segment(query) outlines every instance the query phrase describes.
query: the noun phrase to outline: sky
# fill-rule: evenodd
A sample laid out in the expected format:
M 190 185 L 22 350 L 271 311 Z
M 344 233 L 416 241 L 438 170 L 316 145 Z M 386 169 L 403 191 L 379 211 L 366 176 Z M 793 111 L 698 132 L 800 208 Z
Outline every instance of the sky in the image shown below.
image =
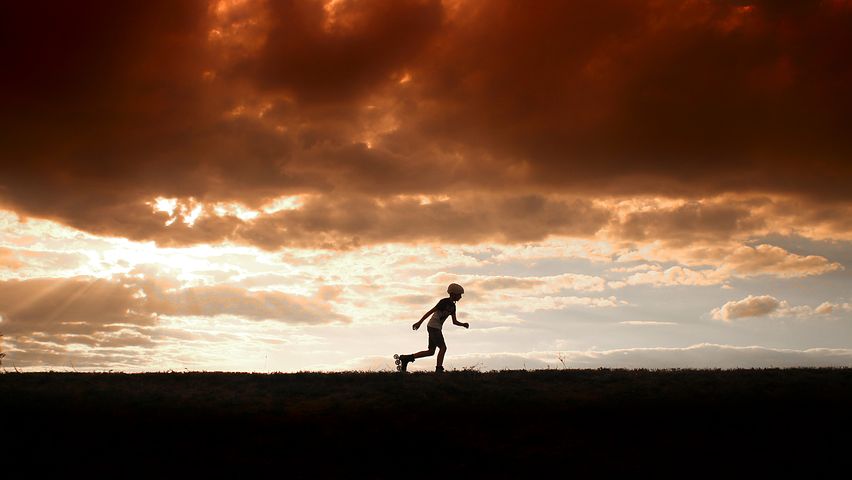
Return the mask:
M 0 8 L 0 244 L 0 328 L 4 368 L 71 371 L 226 371 L 393 370 L 393 354 L 424 350 L 427 333 L 410 328 L 457 282 L 466 290 L 456 309 L 469 330 L 445 323 L 447 369 L 568 368 L 727 368 L 852 365 L 852 56 L 852 1 L 601 0 L 589 1 L 355 0 L 159 0 L 102 2 L 5 1 Z M 412 363 L 410 370 L 433 370 L 431 357 Z

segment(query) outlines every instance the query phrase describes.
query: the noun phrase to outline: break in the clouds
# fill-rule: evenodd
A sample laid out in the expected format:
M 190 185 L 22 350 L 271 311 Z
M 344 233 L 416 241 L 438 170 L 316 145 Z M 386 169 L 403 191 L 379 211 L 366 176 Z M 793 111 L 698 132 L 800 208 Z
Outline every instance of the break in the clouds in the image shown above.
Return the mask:
M 852 62 L 845 44 L 852 44 L 852 6 L 845 1 L 564 1 L 374 0 L 185 0 L 53 2 L 38 0 L 0 5 L 0 102 L 0 324 L 10 356 L 31 367 L 65 365 L 69 356 L 90 366 L 228 368 L 257 369 L 260 351 L 286 370 L 347 363 L 351 358 L 415 347 L 409 325 L 441 298 L 448 282 L 461 282 L 467 289 L 458 314 L 473 326 L 467 337 L 447 334 L 456 355 L 516 353 L 533 364 L 541 351 L 622 352 L 584 357 L 603 366 L 622 355 L 662 366 L 642 349 L 671 348 L 671 358 L 721 358 L 749 345 L 790 353 L 849 345 L 849 243 L 852 239 L 852 135 Z M 810 362 L 810 352 L 783 357 Z
M 228 358 L 227 352 L 237 352 L 240 357 L 267 343 L 284 346 L 300 336 L 292 332 L 272 333 L 285 327 L 349 323 L 351 319 L 336 312 L 321 294 L 314 297 L 273 291 L 253 291 L 227 285 L 187 287 L 173 278 L 138 273 L 106 279 L 85 277 L 59 278 L 41 278 L 0 281 L 0 327 L 7 338 L 6 347 L 11 353 L 10 358 L 21 367 L 111 367 L 138 369 L 176 363 L 200 367 L 210 367 L 211 351 L 219 353 L 217 368 L 239 368 L 241 357 Z
M 257 320 L 273 320 L 295 324 L 317 324 L 349 321 L 346 317 L 334 312 L 327 303 L 314 298 L 292 295 L 274 291 L 249 291 L 238 287 L 218 286 L 181 287 L 177 281 L 165 282 L 159 279 L 140 278 L 134 275 L 112 279 L 103 279 L 80 277 L 0 281 L 0 312 L 4 332 L 23 334 L 38 332 L 51 334 L 72 333 L 91 333 L 103 330 L 119 329 L 123 325 L 155 325 L 158 316 L 197 316 L 208 317 L 228 315 Z
M 3 5 L 0 44 L 4 60 L 0 200 L 20 215 L 47 218 L 93 233 L 175 245 L 233 240 L 269 248 L 285 246 L 335 247 L 390 241 L 433 240 L 459 242 L 538 240 L 550 234 L 591 235 L 608 221 L 606 213 L 586 202 L 552 200 L 552 194 L 705 198 L 726 194 L 765 196 L 802 203 L 800 230 L 829 220 L 821 212 L 849 209 L 849 135 L 852 69 L 844 46 L 852 41 L 852 9 L 845 1 L 539 2 L 532 9 L 525 2 L 503 1 L 235 2 L 223 1 L 170 2 L 20 2 Z M 654 211 L 635 212 L 613 231 L 630 240 L 682 235 L 698 226 L 707 235 L 765 227 L 772 220 L 723 203 L 695 217 L 695 206 L 684 206 L 657 220 Z M 303 207 L 250 219 L 214 214 L 214 205 L 225 203 L 256 209 L 283 195 L 315 195 Z M 201 205 L 192 222 L 168 222 L 170 216 L 151 207 L 158 197 Z M 450 201 L 419 205 L 397 196 L 445 195 Z M 834 229 L 848 234 L 848 226 L 833 221 Z M 443 234 L 447 224 L 463 225 Z M 413 229 L 425 221 L 434 228 Z
M 666 272 L 677 250 L 654 251 L 562 237 L 516 245 L 494 243 L 469 246 L 393 244 L 334 250 L 287 249 L 278 253 L 238 246 L 171 248 L 94 236 L 41 220 L 21 222 L 10 215 L 0 217 L 3 228 L 0 239 L 7 258 L 17 259 L 0 270 L 0 329 L 5 335 L 6 360 L 21 368 L 153 369 L 184 368 L 204 369 L 295 370 L 310 368 L 345 368 L 355 358 L 423 349 L 421 332 L 413 332 L 409 326 L 442 297 L 449 281 L 464 283 L 467 292 L 458 306 L 460 320 L 472 323 L 470 330 L 447 328 L 453 358 L 510 351 L 527 360 L 543 349 L 610 350 L 641 348 L 675 348 L 668 360 L 676 366 L 679 345 L 699 340 L 728 345 L 765 345 L 771 349 L 843 348 L 848 337 L 849 312 L 846 270 L 827 268 L 825 272 L 812 272 L 810 256 L 750 246 L 751 252 L 772 251 L 767 258 L 804 263 L 798 275 L 789 275 L 790 268 L 764 269 L 761 275 L 730 275 L 724 282 L 706 285 L 629 283 L 612 285 L 637 273 Z M 726 259 L 741 248 L 735 243 L 684 247 L 682 269 L 723 271 Z M 751 289 L 774 300 L 766 309 L 746 308 Z M 802 298 L 777 288 L 810 288 L 822 281 L 819 294 Z M 838 253 L 818 245 L 812 248 L 826 253 L 816 265 L 829 266 Z M 800 320 L 787 325 L 794 333 L 776 333 L 785 318 Z M 628 260 L 633 254 L 658 258 L 652 262 Z M 706 314 L 715 308 L 726 313 L 728 321 Z M 746 314 L 772 318 L 761 323 Z M 527 361 L 528 369 L 540 364 Z

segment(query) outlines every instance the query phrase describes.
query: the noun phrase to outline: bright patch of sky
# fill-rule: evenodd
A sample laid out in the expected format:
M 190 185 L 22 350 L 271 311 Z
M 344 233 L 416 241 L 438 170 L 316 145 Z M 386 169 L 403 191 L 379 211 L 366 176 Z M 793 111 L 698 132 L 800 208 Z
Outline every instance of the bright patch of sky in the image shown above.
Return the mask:
M 456 246 L 388 244 L 344 251 L 286 249 L 275 253 L 238 245 L 167 248 L 121 239 L 96 237 L 44 220 L 20 221 L 13 213 L 0 215 L 1 280 L 22 281 L 40 278 L 98 278 L 120 283 L 143 281 L 158 282 L 165 291 L 197 295 L 195 287 L 226 286 L 244 292 L 277 292 L 315 312 L 324 310 L 347 321 L 312 325 L 289 324 L 281 319 L 255 319 L 239 315 L 239 305 L 226 314 L 208 316 L 156 313 L 154 324 L 111 328 L 79 338 L 50 331 L 49 327 L 7 339 L 4 348 L 20 368 L 64 367 L 139 370 L 197 369 L 220 370 L 291 371 L 307 369 L 388 368 L 392 354 L 416 351 L 426 348 L 425 328 L 415 333 L 410 326 L 442 297 L 449 281 L 465 284 L 467 293 L 458 304 L 459 320 L 471 323 L 470 331 L 445 323 L 449 365 L 466 366 L 452 359 L 476 359 L 480 368 L 499 368 L 506 355 L 532 359 L 543 352 L 586 352 L 643 349 L 651 366 L 658 348 L 685 349 L 702 344 L 738 347 L 755 346 L 799 352 L 815 348 L 844 348 L 852 343 L 852 315 L 840 307 L 827 314 L 817 308 L 826 301 L 837 305 L 852 301 L 852 274 L 844 267 L 852 261 L 849 242 L 824 242 L 792 237 L 766 237 L 749 244 L 782 247 L 784 251 L 764 249 L 784 261 L 820 255 L 819 273 L 749 274 L 726 273 L 711 282 L 693 272 L 722 270 L 725 259 L 710 260 L 701 265 L 682 265 L 667 258 L 615 261 L 634 247 L 616 248 L 606 241 L 553 238 L 541 242 L 510 246 L 495 244 Z M 769 296 L 788 303 L 770 315 L 724 321 L 713 318 L 712 310 L 752 294 Z M 654 276 L 655 282 L 627 281 L 638 274 Z M 435 361 L 422 359 L 415 370 Z M 134 299 L 145 301 L 145 293 L 136 292 Z M 735 351 L 721 348 L 714 355 Z M 8 323 L 9 311 L 0 312 Z

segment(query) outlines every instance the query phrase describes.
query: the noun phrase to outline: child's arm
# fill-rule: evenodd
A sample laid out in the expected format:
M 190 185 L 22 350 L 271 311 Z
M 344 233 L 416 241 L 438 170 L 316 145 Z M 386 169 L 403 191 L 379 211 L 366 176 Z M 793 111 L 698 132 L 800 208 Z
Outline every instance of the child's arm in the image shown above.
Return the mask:
M 456 317 L 455 313 L 452 313 L 452 320 L 454 325 L 461 326 L 467 329 L 468 327 L 469 329 L 469 323 L 465 322 L 458 322 Z
M 424 320 L 428 317 L 433 313 L 434 313 L 437 307 L 438 306 L 434 307 L 424 314 L 422 318 L 412 326 L 413 330 L 418 330 Z

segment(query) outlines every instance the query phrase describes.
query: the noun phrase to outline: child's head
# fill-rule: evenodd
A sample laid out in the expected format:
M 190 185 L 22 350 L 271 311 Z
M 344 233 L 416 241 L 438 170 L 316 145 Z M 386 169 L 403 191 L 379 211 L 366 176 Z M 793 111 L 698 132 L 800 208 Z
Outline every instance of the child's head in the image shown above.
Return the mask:
M 447 292 L 452 300 L 456 301 L 460 300 L 464 291 L 463 287 L 460 285 L 455 283 L 451 283 L 447 288 Z

